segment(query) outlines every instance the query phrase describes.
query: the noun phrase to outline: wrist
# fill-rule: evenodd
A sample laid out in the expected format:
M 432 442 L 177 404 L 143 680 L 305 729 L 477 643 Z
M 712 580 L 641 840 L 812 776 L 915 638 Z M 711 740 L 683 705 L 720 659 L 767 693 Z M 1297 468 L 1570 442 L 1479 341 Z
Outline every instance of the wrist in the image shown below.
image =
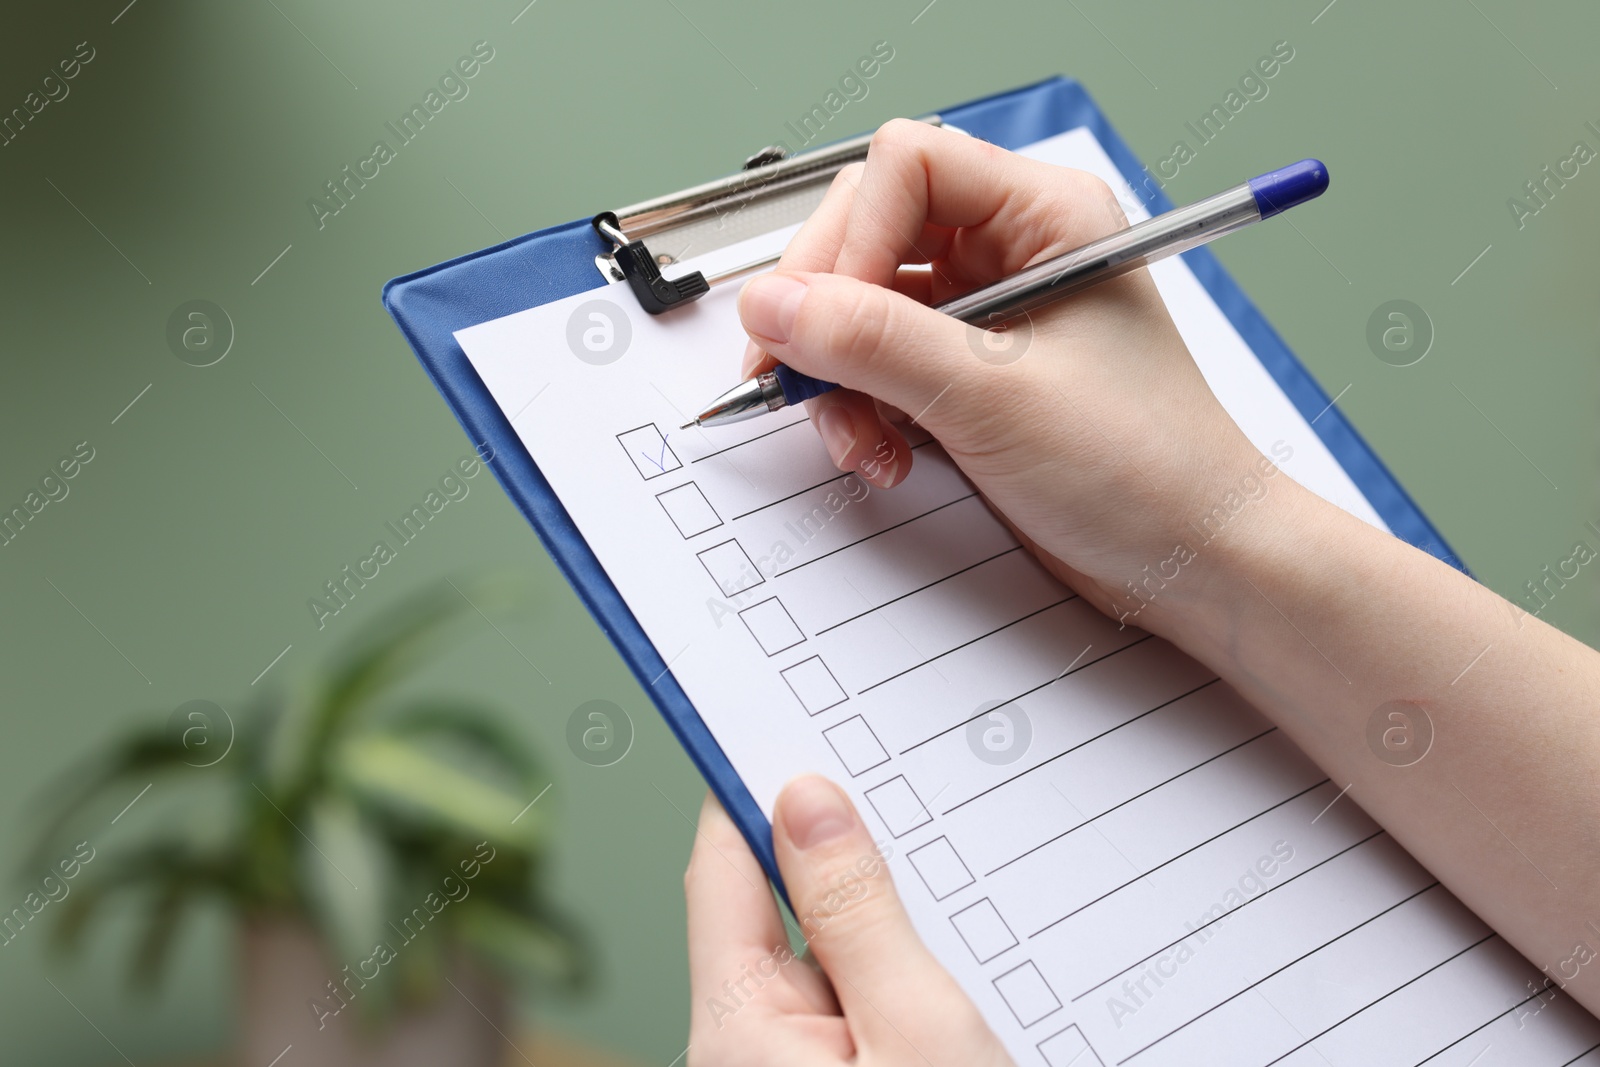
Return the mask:
M 1202 498 L 1177 520 L 1171 557 L 1143 574 L 1123 596 L 1145 609 L 1124 620 L 1161 635 L 1213 667 L 1234 656 L 1242 615 L 1270 609 L 1270 602 L 1301 599 L 1332 559 L 1346 550 L 1337 533 L 1349 524 L 1366 525 L 1295 482 L 1268 457 L 1252 452 L 1253 460 L 1234 469 L 1248 472 Z M 1154 597 L 1150 594 L 1156 581 L 1166 582 Z

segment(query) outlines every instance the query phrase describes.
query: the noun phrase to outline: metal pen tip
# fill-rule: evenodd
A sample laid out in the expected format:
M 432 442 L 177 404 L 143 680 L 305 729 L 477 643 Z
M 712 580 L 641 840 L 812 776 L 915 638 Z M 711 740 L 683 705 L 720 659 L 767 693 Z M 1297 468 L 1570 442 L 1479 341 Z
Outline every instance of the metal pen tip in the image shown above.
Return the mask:
M 743 381 L 718 397 L 690 422 L 685 424 L 681 429 L 697 426 L 703 428 L 717 426 L 739 421 L 787 406 L 777 375 L 769 371 Z

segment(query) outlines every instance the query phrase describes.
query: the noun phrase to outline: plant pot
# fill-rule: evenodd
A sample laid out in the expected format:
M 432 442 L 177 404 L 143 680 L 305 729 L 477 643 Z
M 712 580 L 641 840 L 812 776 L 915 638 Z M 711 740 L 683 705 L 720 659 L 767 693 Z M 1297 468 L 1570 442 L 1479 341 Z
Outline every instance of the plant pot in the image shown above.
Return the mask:
M 505 1062 L 505 1037 L 510 1025 L 509 997 L 503 984 L 457 953 L 450 969 L 442 995 L 425 1005 L 402 1007 L 378 1026 L 361 1017 L 359 997 L 346 997 L 348 1006 L 333 1014 L 339 1003 L 328 991 L 328 981 L 344 978 L 343 964 L 333 964 L 321 941 L 306 923 L 290 919 L 258 919 L 240 925 L 240 1063 L 258 1067 L 400 1067 L 498 1067 Z

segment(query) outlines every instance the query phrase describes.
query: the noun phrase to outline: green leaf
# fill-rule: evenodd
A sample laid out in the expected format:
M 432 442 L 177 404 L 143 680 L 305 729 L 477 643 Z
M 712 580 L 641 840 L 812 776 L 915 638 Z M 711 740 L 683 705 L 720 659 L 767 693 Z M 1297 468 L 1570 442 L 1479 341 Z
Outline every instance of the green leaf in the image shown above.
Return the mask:
M 87 928 L 99 913 L 102 906 L 116 887 L 107 885 L 84 885 L 75 888 L 71 894 L 60 906 L 61 910 L 54 917 L 54 925 L 51 933 L 53 946 L 66 951 L 76 950 L 81 944 Z
M 153 996 L 164 976 L 179 923 L 195 887 L 180 872 L 171 872 L 150 906 L 146 924 L 130 963 L 128 979 L 131 988 L 146 997 Z
M 319 931 L 335 969 L 364 967 L 381 941 L 400 954 L 363 988 L 363 1015 L 436 988 L 469 922 L 473 947 L 507 967 L 563 989 L 583 980 L 590 960 L 573 925 L 528 894 L 538 887 L 551 803 L 531 804 L 550 783 L 532 747 L 493 710 L 435 698 L 379 719 L 380 706 L 461 622 L 475 627 L 507 603 L 527 599 L 524 584 L 493 580 L 441 586 L 406 600 L 369 626 L 353 627 L 341 658 L 318 678 L 288 693 L 263 691 L 240 721 L 235 748 L 212 769 L 200 767 L 176 730 L 151 728 L 135 732 L 65 776 L 26 875 L 49 869 L 77 820 L 112 814 L 162 772 L 180 771 L 157 790 L 196 786 L 181 824 L 164 821 L 161 836 L 94 859 L 70 882 L 71 893 L 40 914 L 58 943 L 70 947 L 123 893 L 135 896 L 142 922 L 129 962 L 134 979 L 153 989 L 166 967 L 186 916 L 199 898 L 215 892 L 240 916 L 267 913 L 310 920 Z M 470 898 L 456 901 L 412 941 L 389 926 L 454 873 L 480 840 L 494 843 L 501 856 L 475 875 Z M 125 842 L 151 823 L 118 825 L 118 841 Z M 229 787 L 220 803 L 205 793 L 206 783 Z M 224 828 L 212 815 L 231 815 L 224 841 L 215 832 Z
M 526 599 L 525 582 L 511 577 L 435 585 L 409 598 L 355 634 L 342 651 L 334 667 L 317 682 L 300 688 L 292 697 L 272 748 L 271 777 L 280 792 L 291 794 L 304 790 L 314 778 L 317 758 L 382 694 L 422 663 L 453 622 L 465 616 L 474 617 Z
M 351 802 L 333 797 L 318 800 L 309 807 L 299 865 L 304 889 L 313 919 L 335 957 L 335 966 L 354 966 L 371 955 L 376 944 L 383 939 L 393 868 L 385 845 Z
M 487 763 L 500 766 L 524 787 L 536 791 L 550 781 L 550 775 L 525 739 L 506 727 L 502 718 L 488 709 L 457 702 L 430 699 L 409 706 L 386 720 L 385 727 L 388 732 L 424 743 L 436 739 L 442 739 L 473 750 Z
M 99 854 L 83 865 L 75 878 L 65 881 L 70 893 L 51 909 L 60 908 L 54 917 L 53 941 L 59 948 L 76 948 L 89 925 L 113 896 L 149 891 L 155 895 L 146 929 L 133 961 L 132 976 L 153 986 L 160 977 L 168 945 L 184 907 L 207 892 L 232 900 L 237 894 L 235 858 L 225 853 L 200 853 L 180 841 L 156 841 L 115 854 Z
M 488 900 L 477 899 L 464 902 L 457 928 L 463 943 L 505 971 L 551 990 L 574 991 L 587 987 L 593 978 L 593 952 L 573 923 L 559 915 L 534 906 L 516 910 Z
M 204 773 L 207 768 L 196 768 L 190 762 L 196 757 L 182 743 L 180 736 L 164 729 L 138 731 L 116 742 L 103 754 L 92 758 L 60 776 L 50 791 L 60 796 L 53 802 L 54 814 L 44 823 L 24 861 L 24 876 L 29 876 L 33 870 L 49 867 L 61 850 L 66 828 L 82 810 L 112 787 L 133 779 L 146 779 L 179 768 L 194 774 Z
M 534 797 L 515 792 L 409 739 L 379 732 L 350 738 L 340 746 L 335 757 L 335 775 L 349 790 L 369 805 L 405 819 L 452 831 L 470 840 L 487 840 L 530 849 L 544 836 L 545 820 L 540 808 L 528 806 Z

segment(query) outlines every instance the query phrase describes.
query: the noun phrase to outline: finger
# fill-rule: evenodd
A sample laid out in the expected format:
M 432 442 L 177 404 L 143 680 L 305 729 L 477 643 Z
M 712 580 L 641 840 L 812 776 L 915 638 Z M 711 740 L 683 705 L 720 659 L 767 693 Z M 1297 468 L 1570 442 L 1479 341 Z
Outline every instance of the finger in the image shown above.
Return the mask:
M 841 1013 L 830 985 L 814 966 L 794 959 L 783 919 L 767 879 L 744 839 L 713 794 L 708 793 L 701 812 L 695 848 L 685 875 L 692 1003 L 709 1011 L 714 999 L 721 1008 L 741 1008 L 754 987 L 758 989 L 779 971 L 798 1002 L 776 991 L 763 1002 L 773 1011 L 798 1010 L 824 1016 Z M 743 982 L 742 988 L 728 986 Z
M 868 395 L 849 389 L 837 389 L 807 401 L 805 408 L 833 462 L 841 470 L 851 472 L 877 488 L 887 489 L 903 482 L 910 472 L 914 456 L 903 433 L 894 423 L 905 421 L 904 416 L 891 406 L 882 405 Z M 744 378 L 768 369 L 778 361 L 751 343 L 746 352 Z
M 844 242 L 857 192 L 862 182 L 866 167 L 865 162 L 855 162 L 842 167 L 832 181 L 821 202 L 787 246 L 779 264 L 782 269 L 810 271 L 832 271 Z M 926 263 L 930 257 L 942 256 L 948 249 L 955 231 L 947 227 L 927 223 L 905 262 Z
M 899 265 L 921 259 L 945 260 L 939 273 L 972 282 L 987 281 L 1125 226 L 1127 219 L 1110 188 L 1089 173 L 1031 160 L 968 136 L 907 120 L 892 120 L 875 133 L 832 270 L 889 286 Z
M 998 366 L 979 359 L 967 325 L 888 289 L 837 274 L 796 274 L 776 272 L 753 279 L 740 294 L 739 310 L 744 329 L 768 351 L 798 371 L 866 393 L 905 412 L 916 412 L 918 421 L 950 447 L 964 448 L 985 411 L 1007 410 L 1008 390 L 1019 390 L 1033 370 L 1027 365 Z M 966 396 L 984 395 L 983 406 L 963 402 Z
M 850 205 L 864 165 L 858 162 L 846 166 L 836 175 L 822 201 L 789 242 L 780 258 L 778 269 L 824 272 L 832 270 L 849 215 Z M 741 381 L 770 369 L 777 361 L 752 341 L 747 344 L 741 367 Z
M 692 1003 L 703 1004 L 710 997 L 720 996 L 723 982 L 741 977 L 741 967 L 763 958 L 788 943 L 782 920 L 764 872 L 742 836 L 713 795 L 708 792 L 700 813 L 694 846 L 685 876 Z
M 806 403 L 807 411 L 835 465 L 842 470 L 859 472 L 865 480 L 879 488 L 890 488 L 909 474 L 911 453 L 899 431 L 885 424 L 871 398 L 850 390 L 837 390 Z M 786 248 L 778 268 L 822 272 L 831 270 L 843 235 L 855 189 L 863 169 L 861 162 L 842 167 L 819 205 Z M 742 362 L 741 379 L 769 370 L 778 361 L 752 340 L 747 345 Z M 887 463 L 881 458 L 889 454 L 906 457 L 904 462 Z
M 864 163 L 856 162 L 843 167 L 834 177 L 822 201 L 790 241 L 780 260 L 779 269 L 807 271 L 831 271 L 842 243 L 855 192 L 864 170 Z
M 915 1048 L 929 1035 L 942 1032 L 954 1022 L 976 1021 L 976 1010 L 919 939 L 898 896 L 884 860 L 848 798 L 834 783 L 810 774 L 790 781 L 778 798 L 774 826 L 774 845 L 797 921 L 834 988 L 859 1043 L 881 1050 Z
M 919 267 L 903 267 L 897 272 L 894 290 L 919 303 L 931 303 L 934 276 L 931 270 Z M 881 400 L 876 400 L 875 404 L 882 419 L 890 426 L 909 422 L 908 414 L 893 405 Z
M 913 455 L 901 431 L 882 417 L 873 398 L 863 393 L 847 389 L 839 389 L 807 401 L 808 411 L 831 458 L 839 469 L 851 472 L 877 488 L 887 489 L 903 481 L 910 472 Z

